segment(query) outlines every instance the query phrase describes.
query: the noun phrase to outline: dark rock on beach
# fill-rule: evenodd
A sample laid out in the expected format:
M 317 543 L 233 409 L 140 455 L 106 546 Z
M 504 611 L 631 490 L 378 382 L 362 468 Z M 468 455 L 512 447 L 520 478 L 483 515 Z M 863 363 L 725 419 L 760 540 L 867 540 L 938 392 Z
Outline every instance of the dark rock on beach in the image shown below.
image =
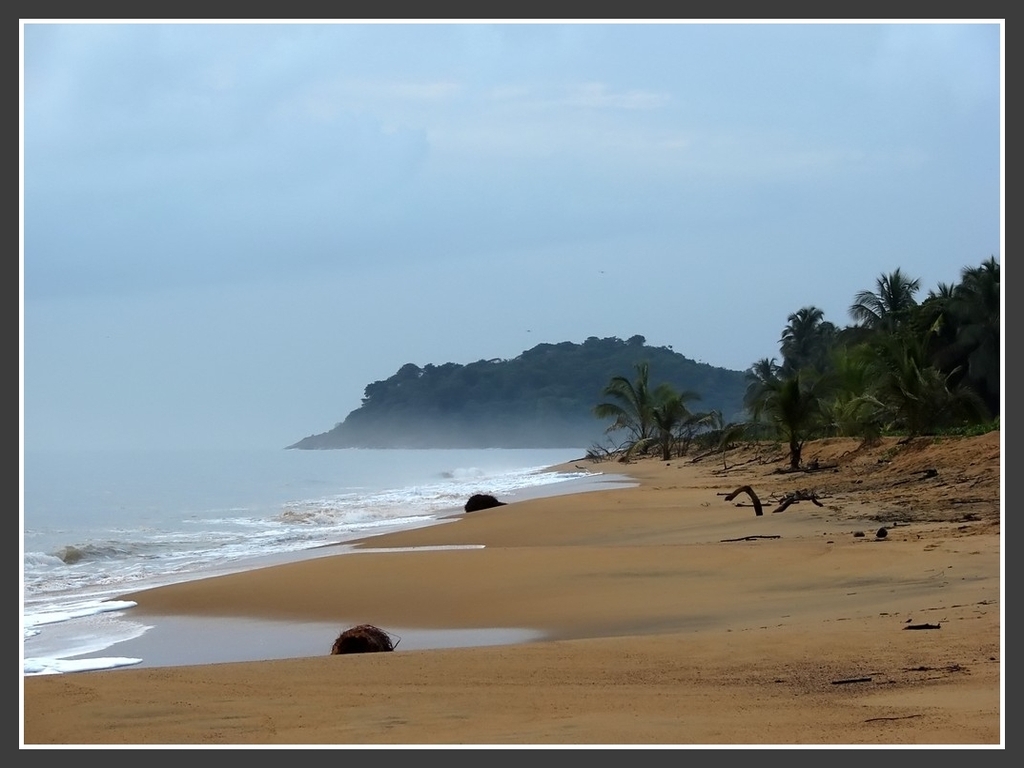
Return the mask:
M 494 496 L 487 494 L 476 494 L 471 496 L 464 507 L 466 513 L 497 507 L 505 505 L 505 502 L 498 501 Z

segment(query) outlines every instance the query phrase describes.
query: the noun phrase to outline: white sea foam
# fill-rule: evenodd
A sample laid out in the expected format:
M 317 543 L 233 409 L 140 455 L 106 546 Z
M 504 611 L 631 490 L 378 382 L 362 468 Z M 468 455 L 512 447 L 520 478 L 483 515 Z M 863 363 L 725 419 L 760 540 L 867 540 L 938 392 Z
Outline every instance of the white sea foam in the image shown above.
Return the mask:
M 473 493 L 489 493 L 505 501 L 541 493 L 594 474 L 586 471 L 550 473 L 544 468 L 579 458 L 584 451 L 566 450 L 378 451 L 367 450 L 192 453 L 180 452 L 25 455 L 23 542 L 23 667 L 25 675 L 48 674 L 139 664 L 137 657 L 101 655 L 123 641 L 141 636 L 150 628 L 130 618 L 133 604 L 118 597 L 139 589 L 260 566 L 268 558 L 318 556 L 341 551 L 333 545 L 386 532 L 452 521 Z

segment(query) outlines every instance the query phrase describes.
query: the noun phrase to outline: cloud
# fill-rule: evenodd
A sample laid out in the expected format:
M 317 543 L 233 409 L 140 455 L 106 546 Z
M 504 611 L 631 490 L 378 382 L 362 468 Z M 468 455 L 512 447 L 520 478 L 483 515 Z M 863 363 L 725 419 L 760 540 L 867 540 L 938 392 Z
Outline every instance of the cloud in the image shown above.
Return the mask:
M 570 107 L 581 107 L 591 109 L 640 110 L 650 110 L 659 108 L 669 103 L 672 99 L 668 94 L 639 90 L 620 92 L 614 92 L 606 85 L 602 83 L 585 83 L 573 88 L 563 102 Z

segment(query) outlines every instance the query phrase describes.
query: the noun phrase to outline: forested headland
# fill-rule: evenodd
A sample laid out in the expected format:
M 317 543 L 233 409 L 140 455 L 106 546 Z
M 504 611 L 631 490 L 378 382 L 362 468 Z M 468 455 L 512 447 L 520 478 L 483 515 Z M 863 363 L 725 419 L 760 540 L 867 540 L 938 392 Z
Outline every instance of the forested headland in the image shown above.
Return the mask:
M 835 436 L 871 438 L 881 435 L 963 434 L 1000 428 L 1002 388 L 1000 264 L 992 256 L 976 267 L 963 267 L 958 283 L 940 283 L 919 301 L 920 281 L 897 269 L 879 276 L 873 288 L 856 291 L 847 311 L 853 322 L 842 327 L 824 318 L 824 311 L 810 303 L 790 314 L 780 336 L 778 355 L 755 361 L 745 372 L 733 371 L 696 362 L 666 347 L 648 347 L 644 336 L 589 338 L 582 343 L 540 344 L 512 359 L 481 360 L 470 364 L 404 365 L 390 378 L 367 385 L 361 406 L 329 431 L 304 438 L 289 448 L 589 447 L 591 453 L 622 451 L 625 456 L 657 452 L 664 458 L 685 454 L 694 443 L 711 450 L 741 439 L 772 439 L 788 444 L 793 469 L 801 464 L 801 448 L 807 440 Z
M 304 449 L 359 447 L 397 448 L 534 447 L 581 447 L 605 442 L 608 423 L 595 418 L 594 408 L 612 377 L 631 370 L 642 360 L 648 361 L 655 384 L 664 383 L 683 391 L 701 392 L 700 407 L 721 412 L 729 419 L 742 419 L 745 373 L 699 363 L 667 347 L 648 346 L 644 337 L 636 334 L 628 339 L 591 337 L 582 342 L 541 343 L 512 359 L 481 360 L 468 364 L 405 364 L 388 379 L 371 383 L 365 388 L 361 406 L 327 432 L 307 437 L 288 447 Z

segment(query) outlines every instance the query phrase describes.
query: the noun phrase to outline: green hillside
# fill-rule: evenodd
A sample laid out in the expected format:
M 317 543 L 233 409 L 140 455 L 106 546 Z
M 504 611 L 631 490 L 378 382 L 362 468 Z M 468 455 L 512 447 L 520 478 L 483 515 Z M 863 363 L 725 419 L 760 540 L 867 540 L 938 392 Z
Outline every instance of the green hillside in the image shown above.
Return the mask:
M 402 366 L 392 377 L 366 385 L 361 406 L 330 430 L 304 438 L 288 448 L 305 449 L 364 448 L 587 447 L 606 443 L 606 423 L 593 416 L 593 407 L 603 399 L 602 391 L 613 376 L 632 376 L 637 363 L 648 362 L 652 386 L 668 382 L 678 390 L 698 392 L 701 400 L 690 403 L 692 411 L 718 410 L 727 421 L 743 419 L 744 373 L 699 363 L 665 347 L 650 347 L 641 335 L 628 339 L 591 337 L 582 343 L 540 344 L 512 359 L 481 360 L 465 365 L 451 363 Z

